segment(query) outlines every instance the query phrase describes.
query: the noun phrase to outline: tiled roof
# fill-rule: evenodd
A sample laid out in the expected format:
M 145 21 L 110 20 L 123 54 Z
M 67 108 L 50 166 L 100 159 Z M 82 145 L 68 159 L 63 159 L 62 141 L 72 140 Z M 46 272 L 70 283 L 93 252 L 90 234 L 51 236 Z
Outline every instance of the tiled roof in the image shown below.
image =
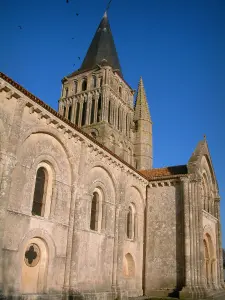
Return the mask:
M 177 177 L 181 176 L 188 173 L 187 166 L 188 165 L 180 165 L 178 166 L 173 166 L 169 167 L 159 168 L 148 170 L 140 170 L 140 174 L 141 172 L 148 180 L 160 178 Z

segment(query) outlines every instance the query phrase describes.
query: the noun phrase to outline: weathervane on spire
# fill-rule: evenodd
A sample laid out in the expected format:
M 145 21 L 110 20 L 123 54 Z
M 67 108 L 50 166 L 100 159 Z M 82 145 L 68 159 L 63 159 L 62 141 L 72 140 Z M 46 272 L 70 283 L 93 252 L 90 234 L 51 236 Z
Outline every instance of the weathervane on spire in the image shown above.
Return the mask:
M 109 8 L 112 1 L 113 0 L 110 0 L 107 5 L 105 13 L 106 12 L 107 12 Z
M 204 141 L 206 141 L 206 135 L 204 133 Z

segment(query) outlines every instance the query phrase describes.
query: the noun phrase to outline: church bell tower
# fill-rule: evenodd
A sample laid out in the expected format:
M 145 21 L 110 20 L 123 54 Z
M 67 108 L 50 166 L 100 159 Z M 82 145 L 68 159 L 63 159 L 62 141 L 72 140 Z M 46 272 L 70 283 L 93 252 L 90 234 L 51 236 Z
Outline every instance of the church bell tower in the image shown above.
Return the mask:
M 135 144 L 134 105 L 133 101 L 135 92 L 124 80 L 120 64 L 108 18 L 107 13 L 105 13 L 97 29 L 84 59 L 80 68 L 71 74 L 63 78 L 62 83 L 62 93 L 59 102 L 59 113 L 81 128 L 86 132 L 121 158 L 133 166 L 137 166 L 135 159 Z

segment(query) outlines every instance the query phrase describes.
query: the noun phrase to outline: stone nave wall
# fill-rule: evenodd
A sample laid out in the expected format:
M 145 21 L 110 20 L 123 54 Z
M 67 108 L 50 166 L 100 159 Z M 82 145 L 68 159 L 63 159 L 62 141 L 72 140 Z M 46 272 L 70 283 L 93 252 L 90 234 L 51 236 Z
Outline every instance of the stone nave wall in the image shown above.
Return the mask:
M 0 167 L 1 189 L 0 214 L 0 279 L 1 289 L 4 294 L 25 294 L 60 293 L 64 290 L 72 290 L 79 293 L 111 293 L 118 291 L 134 296 L 142 295 L 143 232 L 145 197 L 147 181 L 128 165 L 70 124 L 42 102 L 15 83 L 6 78 L 0 78 L 0 152 L 1 156 Z M 43 216 L 32 215 L 32 209 L 37 170 L 41 167 L 46 168 L 48 175 L 45 206 Z M 90 230 L 91 205 L 94 191 L 99 191 L 98 223 L 96 230 Z M 127 215 L 130 204 L 134 210 L 134 234 L 131 238 L 127 238 Z M 31 245 L 39 249 L 32 259 L 34 265 L 30 267 L 27 256 Z

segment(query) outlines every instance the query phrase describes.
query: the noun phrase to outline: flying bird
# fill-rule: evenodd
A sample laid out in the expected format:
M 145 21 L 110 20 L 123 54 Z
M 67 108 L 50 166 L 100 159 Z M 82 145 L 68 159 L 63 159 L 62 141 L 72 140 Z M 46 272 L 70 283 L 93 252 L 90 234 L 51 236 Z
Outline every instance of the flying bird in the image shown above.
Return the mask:
M 76 13 L 76 16 L 79 16 L 79 13 Z
M 78 56 L 79 61 L 80 59 L 80 57 Z
M 72 39 L 74 40 L 74 36 Z
M 22 29 L 22 26 L 19 25 L 18 27 L 21 29 Z
M 72 65 L 75 66 L 75 64 Z
M 66 3 L 69 3 L 69 0 L 66 0 Z

